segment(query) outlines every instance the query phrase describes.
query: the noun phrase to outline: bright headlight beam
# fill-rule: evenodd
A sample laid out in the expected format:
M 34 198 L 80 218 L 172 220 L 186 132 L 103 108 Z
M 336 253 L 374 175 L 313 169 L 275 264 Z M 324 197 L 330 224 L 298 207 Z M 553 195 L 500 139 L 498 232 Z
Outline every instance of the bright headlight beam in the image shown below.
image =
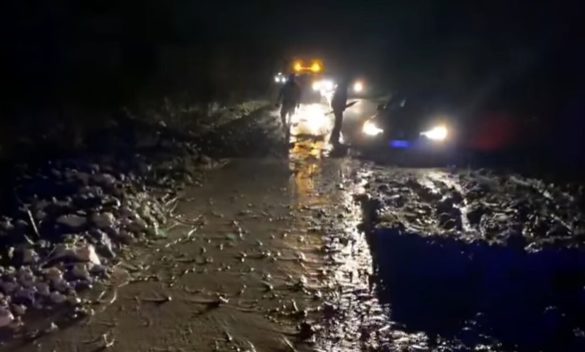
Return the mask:
M 383 133 L 383 129 L 377 127 L 375 123 L 369 120 L 363 124 L 362 131 L 365 134 L 369 136 L 375 136 L 380 134 Z
M 331 122 L 329 117 L 326 115 L 327 111 L 323 104 L 317 103 L 313 104 L 302 104 L 292 118 L 293 126 L 296 122 L 298 124 L 294 129 L 293 134 L 306 134 L 316 136 L 325 134 L 330 127 Z
M 448 136 L 448 129 L 444 126 L 437 126 L 427 131 L 421 132 L 421 134 L 431 140 L 436 141 L 444 141 Z
M 321 82 L 324 90 L 328 91 L 332 91 L 334 89 L 334 85 L 333 81 L 329 80 L 325 80 Z
M 353 89 L 355 93 L 359 93 L 363 91 L 364 87 L 363 83 L 360 81 L 354 82 Z
M 312 83 L 312 90 L 315 91 L 319 91 L 321 88 L 321 83 L 320 81 L 316 81 Z

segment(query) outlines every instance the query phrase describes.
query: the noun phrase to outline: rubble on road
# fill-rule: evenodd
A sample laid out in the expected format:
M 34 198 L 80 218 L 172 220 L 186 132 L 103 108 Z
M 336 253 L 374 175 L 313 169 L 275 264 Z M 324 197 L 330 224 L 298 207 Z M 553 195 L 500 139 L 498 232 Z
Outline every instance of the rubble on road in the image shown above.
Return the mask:
M 169 130 L 159 134 L 164 140 L 164 148 L 155 151 L 127 153 L 107 156 L 99 155 L 47 161 L 39 165 L 20 165 L 17 170 L 12 197 L 2 200 L 9 212 L 0 215 L 0 328 L 17 331 L 26 324 L 26 312 L 51 309 L 64 305 L 78 306 L 84 303 L 82 292 L 108 279 L 122 249 L 130 243 L 154 239 L 165 234 L 161 227 L 168 219 L 176 205 L 178 192 L 186 186 L 195 183 L 198 170 L 211 168 L 215 162 L 203 154 L 191 141 L 173 138 Z

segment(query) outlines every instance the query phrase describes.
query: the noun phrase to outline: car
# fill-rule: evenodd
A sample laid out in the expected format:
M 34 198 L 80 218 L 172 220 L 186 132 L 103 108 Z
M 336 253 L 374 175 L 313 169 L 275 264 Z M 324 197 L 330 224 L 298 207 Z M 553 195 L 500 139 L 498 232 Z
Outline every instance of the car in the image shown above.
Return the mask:
M 420 94 L 393 94 L 385 103 L 378 105 L 377 113 L 362 124 L 360 138 L 355 143 L 365 154 L 401 155 L 405 160 L 447 161 L 453 154 L 458 143 L 457 122 L 453 107 L 446 103 L 449 100 L 438 95 L 418 93 Z

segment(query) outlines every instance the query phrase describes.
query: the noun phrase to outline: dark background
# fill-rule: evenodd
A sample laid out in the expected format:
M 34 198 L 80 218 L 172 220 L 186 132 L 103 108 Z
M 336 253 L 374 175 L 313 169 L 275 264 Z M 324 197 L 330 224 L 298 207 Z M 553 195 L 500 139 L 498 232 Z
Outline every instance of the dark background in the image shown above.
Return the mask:
M 474 116 L 477 111 L 505 110 L 517 115 L 535 115 L 559 125 L 558 130 L 572 137 L 566 140 L 576 144 L 583 132 L 585 52 L 581 31 L 584 10 L 578 2 L 556 1 L 538 2 L 516 1 L 260 1 L 84 1 L 7 1 L 1 12 L 2 51 L 1 68 L 5 92 L 2 96 L 2 125 L 25 124 L 43 119 L 91 119 L 90 113 L 111 111 L 122 106 L 169 97 L 196 102 L 236 101 L 269 93 L 272 76 L 287 58 L 300 55 L 321 56 L 337 73 L 364 76 L 372 83 L 387 89 L 438 90 L 455 98 Z M 563 149 L 576 150 L 581 146 L 568 144 Z

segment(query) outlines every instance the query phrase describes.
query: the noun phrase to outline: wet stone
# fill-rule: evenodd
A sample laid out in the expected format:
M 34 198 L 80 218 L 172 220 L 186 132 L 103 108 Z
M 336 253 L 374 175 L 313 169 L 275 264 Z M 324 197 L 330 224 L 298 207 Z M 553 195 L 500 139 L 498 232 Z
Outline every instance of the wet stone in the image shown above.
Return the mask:
M 96 251 L 98 254 L 107 258 L 113 258 L 117 255 L 114 249 L 114 245 L 110 237 L 106 232 L 99 230 L 92 231 L 92 235 L 97 241 L 96 247 Z
M 52 291 L 50 295 L 50 301 L 54 304 L 62 304 L 66 302 L 67 298 L 65 295 L 59 292 L 55 291 Z
M 14 254 L 14 262 L 23 265 L 28 265 L 33 264 L 39 261 L 40 258 L 38 254 L 34 249 L 30 248 L 21 248 L 17 250 L 16 250 Z
M 70 214 L 66 215 L 63 215 L 58 218 L 57 218 L 56 222 L 61 225 L 67 226 L 69 228 L 74 230 L 79 229 L 84 226 L 87 222 L 86 218 L 75 214 Z
M 75 279 L 82 279 L 89 280 L 90 278 L 90 274 L 86 263 L 75 263 L 69 272 L 69 276 Z
M 22 304 L 14 304 L 13 306 L 12 304 L 11 311 L 15 314 L 13 315 L 22 316 L 26 313 L 27 309 L 27 306 Z
M 97 214 L 98 213 L 94 214 L 90 217 L 90 220 L 97 228 L 102 229 L 108 229 L 112 227 L 115 223 L 115 218 L 113 214 L 108 212 L 105 213 Z
M 0 328 L 3 328 L 8 326 L 12 324 L 15 320 L 15 318 L 13 314 L 8 308 L 4 307 L 0 307 Z
M 35 302 L 36 290 L 36 288 L 20 288 L 16 290 L 15 291 L 12 297 L 12 299 L 13 303 L 20 304 L 28 306 L 32 306 Z

